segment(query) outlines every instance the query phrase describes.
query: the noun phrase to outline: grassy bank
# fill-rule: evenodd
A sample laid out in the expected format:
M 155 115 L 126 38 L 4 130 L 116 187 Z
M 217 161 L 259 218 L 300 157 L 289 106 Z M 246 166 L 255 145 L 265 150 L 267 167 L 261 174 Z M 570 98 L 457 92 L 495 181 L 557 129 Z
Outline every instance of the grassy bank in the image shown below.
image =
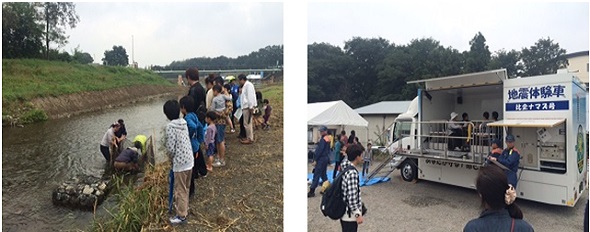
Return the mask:
M 124 67 L 99 66 L 75 64 L 62 62 L 31 59 L 2 59 L 2 107 L 3 121 L 10 119 L 19 123 L 25 123 L 43 120 L 43 112 L 36 109 L 29 103 L 32 99 L 57 96 L 92 91 L 99 91 L 123 87 L 141 85 L 172 85 L 174 84 L 149 71 Z
M 269 122 L 271 129 L 266 131 L 260 130 L 255 131 L 257 141 L 251 145 L 243 145 L 238 142 L 236 136 L 239 130 L 234 134 L 226 134 L 227 151 L 226 155 L 227 166 L 220 168 L 216 168 L 205 178 L 196 179 L 196 196 L 190 200 L 188 222 L 185 226 L 171 227 L 168 221 L 167 205 L 169 163 L 157 165 L 155 169 L 146 170 L 144 184 L 137 188 L 131 187 L 122 191 L 118 198 L 118 205 L 113 213 L 106 218 L 97 219 L 94 223 L 93 231 L 250 231 L 282 231 L 283 213 L 283 152 L 283 88 L 282 84 L 267 86 L 261 89 L 264 98 L 268 99 L 273 108 L 272 116 Z

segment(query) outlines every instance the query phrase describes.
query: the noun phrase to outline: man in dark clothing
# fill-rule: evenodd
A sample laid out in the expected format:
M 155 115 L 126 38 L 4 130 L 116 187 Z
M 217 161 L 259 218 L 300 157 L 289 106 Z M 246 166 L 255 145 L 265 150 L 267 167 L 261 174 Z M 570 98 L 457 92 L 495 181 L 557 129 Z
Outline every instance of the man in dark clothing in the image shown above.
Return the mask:
M 190 68 L 186 70 L 185 74 L 188 80 L 189 85 L 191 86 L 189 91 L 188 96 L 193 97 L 195 104 L 195 112 L 199 121 L 204 125 L 205 123 L 205 119 L 206 109 L 205 105 L 206 93 L 204 88 L 199 82 L 199 72 L 197 68 Z M 194 164 L 197 168 L 197 172 L 192 171 L 192 178 L 194 179 L 198 177 L 198 175 L 205 176 L 207 175 L 207 171 L 203 153 L 201 148 L 199 149 L 197 157 L 194 160 Z
M 193 97 L 195 103 L 195 107 L 196 111 L 195 112 L 199 120 L 203 124 L 205 124 L 205 120 L 206 106 L 205 107 L 206 92 L 202 85 L 200 84 L 199 79 L 199 72 L 197 68 L 190 68 L 186 70 L 185 74 L 188 80 L 190 87 L 188 95 L 189 96 Z
M 328 180 L 327 175 L 327 168 L 330 161 L 329 155 L 330 153 L 330 141 L 327 135 L 327 128 L 324 126 L 320 126 L 319 130 L 321 134 L 321 137 L 315 152 L 314 161 L 312 165 L 315 166 L 312 183 L 309 190 L 308 197 L 315 197 L 315 188 L 318 186 L 320 177 L 321 177 L 323 182 Z
M 500 163 L 508 168 L 508 170 L 504 170 L 506 174 L 508 179 L 508 183 L 512 185 L 516 189 L 518 179 L 517 176 L 518 168 L 520 160 L 520 155 L 517 149 L 514 147 L 515 139 L 513 135 L 506 135 L 506 142 L 507 148 L 503 150 L 501 155 L 497 158 L 493 157 L 488 158 L 491 160 L 496 160 Z

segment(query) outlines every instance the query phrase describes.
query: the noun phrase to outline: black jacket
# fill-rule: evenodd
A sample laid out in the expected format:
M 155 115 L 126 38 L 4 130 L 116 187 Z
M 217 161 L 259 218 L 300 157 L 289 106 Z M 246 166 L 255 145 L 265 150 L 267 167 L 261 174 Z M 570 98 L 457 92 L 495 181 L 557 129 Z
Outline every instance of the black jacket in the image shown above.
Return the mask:
M 463 232 L 491 232 L 504 231 L 508 232 L 511 231 L 512 219 L 506 209 L 503 209 L 498 211 L 494 210 L 484 210 L 481 214 L 479 218 L 469 221 L 465 226 Z M 534 230 L 532 226 L 524 220 L 520 219 L 514 219 L 514 232 L 533 232 Z

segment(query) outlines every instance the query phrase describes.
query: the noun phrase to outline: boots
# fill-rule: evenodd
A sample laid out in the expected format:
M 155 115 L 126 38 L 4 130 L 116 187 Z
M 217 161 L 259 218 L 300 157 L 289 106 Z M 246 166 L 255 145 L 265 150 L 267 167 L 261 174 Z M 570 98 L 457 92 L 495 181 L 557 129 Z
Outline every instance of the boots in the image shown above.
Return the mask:
M 315 189 L 310 189 L 310 190 L 307 195 L 308 198 L 313 197 L 315 197 Z

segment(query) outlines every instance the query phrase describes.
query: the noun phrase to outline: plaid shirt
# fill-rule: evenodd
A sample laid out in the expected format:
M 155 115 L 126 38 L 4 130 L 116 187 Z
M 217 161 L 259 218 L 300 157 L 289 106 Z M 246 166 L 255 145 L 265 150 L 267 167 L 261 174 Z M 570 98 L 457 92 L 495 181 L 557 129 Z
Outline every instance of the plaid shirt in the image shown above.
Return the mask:
M 350 170 L 343 174 L 342 185 L 343 199 L 347 205 L 347 213 L 351 213 L 349 217 L 355 218 L 354 215 L 357 214 L 361 214 L 362 205 L 360 193 L 360 187 L 358 171 L 355 166 L 355 168 Z M 346 213 L 344 217 L 348 216 Z

